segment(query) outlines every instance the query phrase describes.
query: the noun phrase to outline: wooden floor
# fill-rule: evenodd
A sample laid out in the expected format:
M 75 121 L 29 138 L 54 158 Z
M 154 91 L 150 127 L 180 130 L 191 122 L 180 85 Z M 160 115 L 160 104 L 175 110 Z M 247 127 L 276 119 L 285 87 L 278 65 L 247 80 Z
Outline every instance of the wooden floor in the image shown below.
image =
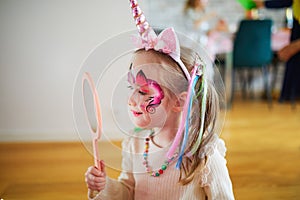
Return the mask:
M 265 200 L 300 199 L 300 105 L 298 104 L 296 109 L 292 109 L 289 104 L 282 104 L 274 103 L 273 108 L 269 109 L 265 103 L 257 102 L 246 102 L 238 101 L 227 113 L 226 122 L 221 136 L 226 142 L 228 151 L 227 156 L 228 166 L 233 183 L 235 196 L 237 200 L 257 200 L 261 199 Z M 81 143 L 76 143 L 72 142 L 68 143 L 0 143 L 0 199 L 9 200 L 32 200 L 36 199 L 41 200 L 59 199 L 68 200 L 79 200 L 86 199 L 86 187 L 84 181 L 84 173 L 88 166 L 92 164 L 92 158 Z M 114 177 L 118 175 L 115 171 L 110 170 L 108 173 Z M 116 155 L 111 154 L 117 163 L 120 157 Z M 106 152 L 114 153 L 108 150 Z

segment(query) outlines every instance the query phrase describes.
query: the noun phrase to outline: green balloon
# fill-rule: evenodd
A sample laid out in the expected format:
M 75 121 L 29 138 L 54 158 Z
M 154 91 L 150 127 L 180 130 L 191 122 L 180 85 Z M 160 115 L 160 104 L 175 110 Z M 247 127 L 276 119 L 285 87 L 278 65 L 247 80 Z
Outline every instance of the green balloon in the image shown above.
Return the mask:
M 247 10 L 251 10 L 251 9 L 256 7 L 256 4 L 251 0 L 238 0 L 241 5 Z

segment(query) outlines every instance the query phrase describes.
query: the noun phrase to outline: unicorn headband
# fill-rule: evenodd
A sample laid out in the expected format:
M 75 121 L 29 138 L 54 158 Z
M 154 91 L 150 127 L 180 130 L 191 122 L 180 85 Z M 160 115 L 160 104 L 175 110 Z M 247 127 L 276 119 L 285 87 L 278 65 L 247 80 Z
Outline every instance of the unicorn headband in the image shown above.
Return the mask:
M 145 17 L 136 0 L 130 0 L 131 7 L 133 16 L 140 35 L 140 37 L 134 38 L 134 42 L 136 47 L 140 49 L 145 47 L 145 50 L 153 49 L 167 54 L 177 62 L 181 68 L 185 75 L 189 82 L 191 77 L 187 69 L 183 63 L 180 58 L 180 47 L 178 39 L 175 32 L 173 28 L 168 28 L 164 30 L 157 36 L 153 29 L 150 26 Z
M 158 36 L 154 31 L 147 21 L 146 18 L 138 4 L 136 0 L 129 0 L 133 16 L 139 33 L 139 37 L 134 37 L 133 40 L 135 46 L 139 49 L 145 49 L 146 51 L 152 49 L 161 52 L 170 56 L 173 60 L 177 62 L 183 72 L 189 83 L 187 98 L 184 107 L 180 125 L 177 132 L 174 140 L 167 154 L 167 156 L 169 159 L 173 157 L 181 142 L 181 146 L 179 156 L 176 166 L 178 169 L 181 164 L 183 155 L 185 154 L 185 148 L 188 141 L 189 121 L 191 113 L 191 108 L 193 104 L 195 97 L 202 93 L 201 114 L 200 112 L 201 122 L 199 132 L 197 136 L 197 139 L 191 150 L 187 154 L 187 156 L 192 156 L 197 150 L 201 143 L 204 130 L 204 122 L 206 106 L 207 87 L 204 70 L 205 70 L 204 65 L 202 61 L 196 61 L 191 75 L 186 67 L 180 58 L 180 48 L 179 41 L 175 32 L 173 28 L 165 28 Z M 199 91 L 195 91 L 195 87 L 197 82 L 202 75 L 202 82 Z

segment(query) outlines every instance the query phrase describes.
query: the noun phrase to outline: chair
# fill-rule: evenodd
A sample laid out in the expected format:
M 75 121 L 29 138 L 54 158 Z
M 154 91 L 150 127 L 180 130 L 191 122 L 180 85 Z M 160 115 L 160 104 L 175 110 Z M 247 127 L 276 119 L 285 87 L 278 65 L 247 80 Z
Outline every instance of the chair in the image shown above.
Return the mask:
M 272 60 L 273 54 L 271 47 L 271 32 L 272 20 L 268 19 L 261 20 L 242 20 L 239 25 L 239 28 L 237 32 L 234 40 L 233 49 L 233 65 L 231 103 L 233 102 L 234 93 L 235 89 L 235 79 L 236 72 L 244 72 L 245 78 L 241 80 L 242 84 L 242 93 L 244 98 L 246 95 L 246 90 L 251 82 L 253 78 L 253 71 L 258 69 L 262 70 L 264 82 L 265 92 L 267 97 L 270 104 L 270 106 L 272 101 L 271 94 L 271 90 L 270 85 L 268 79 L 268 67 Z

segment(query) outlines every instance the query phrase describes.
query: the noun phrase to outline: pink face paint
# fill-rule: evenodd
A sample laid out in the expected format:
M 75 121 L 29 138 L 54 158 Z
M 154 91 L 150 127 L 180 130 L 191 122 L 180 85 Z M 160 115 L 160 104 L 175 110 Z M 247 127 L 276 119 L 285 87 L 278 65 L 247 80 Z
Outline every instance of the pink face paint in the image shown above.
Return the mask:
M 140 70 L 137 74 L 135 79 L 131 72 L 128 73 L 128 82 L 132 85 L 136 85 L 139 89 L 139 94 L 145 96 L 149 96 L 145 101 L 145 102 L 140 105 L 141 108 L 152 114 L 156 112 L 155 108 L 159 106 L 161 103 L 161 101 L 164 97 L 164 93 L 162 89 L 159 84 L 155 81 L 147 78 L 142 70 Z

